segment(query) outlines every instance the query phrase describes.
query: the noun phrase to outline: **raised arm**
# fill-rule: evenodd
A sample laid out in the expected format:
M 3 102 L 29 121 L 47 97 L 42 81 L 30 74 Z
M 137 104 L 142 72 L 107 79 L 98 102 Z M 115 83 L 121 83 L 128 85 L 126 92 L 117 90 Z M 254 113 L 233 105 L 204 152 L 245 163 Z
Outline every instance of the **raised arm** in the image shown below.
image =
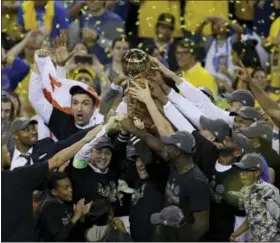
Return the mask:
M 29 88 L 29 100 L 34 109 L 39 116 L 43 119 L 46 124 L 48 124 L 53 110 L 53 107 L 48 101 L 45 97 L 43 91 L 42 77 L 37 66 L 36 61 L 33 67 L 30 79 Z M 47 55 L 47 51 L 41 50 L 41 54 Z
M 276 125 L 280 128 L 280 106 L 268 96 L 264 90 L 259 87 L 257 83 L 253 80 L 251 76 L 246 69 L 242 63 L 240 65 L 243 67 L 236 68 L 236 74 L 240 79 L 249 84 L 249 88 L 264 111 L 271 117 L 275 124 Z
M 48 161 L 50 171 L 52 169 L 58 168 L 69 160 L 73 158 L 78 151 L 87 143 L 91 141 L 97 134 L 100 130 L 100 126 L 98 126 L 88 132 L 86 136 L 71 146 L 61 151 L 56 154 Z
M 160 112 L 157 107 L 151 95 L 150 90 L 148 84 L 148 80 L 144 78 L 145 88 L 146 89 L 142 89 L 136 82 L 132 82 L 130 83 L 134 86 L 130 88 L 129 89 L 129 94 L 133 96 L 132 97 L 137 99 L 145 104 L 153 121 L 155 124 L 160 135 L 169 135 L 175 132 L 170 124 Z M 165 105 L 166 104 L 168 100 L 165 96 L 162 101 Z
M 168 153 L 166 152 L 164 144 L 157 138 L 152 135 L 148 133 L 144 130 L 141 130 L 135 127 L 132 120 L 128 118 L 126 118 L 121 121 L 121 123 L 122 129 L 129 133 L 133 134 L 138 137 L 144 142 L 156 153 L 161 156 L 164 160 L 168 160 Z

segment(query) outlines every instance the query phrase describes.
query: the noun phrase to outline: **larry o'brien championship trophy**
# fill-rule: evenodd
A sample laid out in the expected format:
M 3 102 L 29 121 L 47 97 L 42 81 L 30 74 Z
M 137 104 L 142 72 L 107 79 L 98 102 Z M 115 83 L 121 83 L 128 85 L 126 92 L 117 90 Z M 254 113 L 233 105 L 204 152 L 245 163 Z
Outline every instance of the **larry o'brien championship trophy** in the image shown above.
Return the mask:
M 155 76 L 155 72 L 150 68 L 155 64 L 151 62 L 150 57 L 143 51 L 139 49 L 132 49 L 127 51 L 122 58 L 121 63 L 123 72 L 126 76 L 130 77 L 130 81 L 135 80 L 135 76 L 139 86 L 145 89 L 145 83 L 138 79 L 144 78 L 151 77 Z M 154 127 L 154 124 L 150 115 L 145 105 L 141 102 L 135 99 L 128 95 L 127 99 L 128 111 L 128 117 L 133 120 L 137 118 L 144 123 L 145 128 L 150 129 Z M 157 99 L 154 98 L 155 103 L 160 110 L 162 110 L 162 106 Z

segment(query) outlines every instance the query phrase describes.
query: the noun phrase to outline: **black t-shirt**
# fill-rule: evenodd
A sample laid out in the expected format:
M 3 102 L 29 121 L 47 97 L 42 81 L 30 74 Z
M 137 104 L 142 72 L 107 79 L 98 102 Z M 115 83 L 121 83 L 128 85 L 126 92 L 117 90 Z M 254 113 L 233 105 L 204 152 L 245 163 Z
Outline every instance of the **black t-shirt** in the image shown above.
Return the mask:
M 234 229 L 235 216 L 245 216 L 245 212 L 239 209 L 238 201 L 236 197 L 229 194 L 229 191 L 241 191 L 242 185 L 239 176 L 239 172 L 234 166 L 229 169 L 224 171 L 217 171 L 214 167 L 212 178 L 210 181 L 211 199 L 210 217 L 210 221 L 209 240 L 214 241 L 228 241 L 229 238 Z
M 132 205 L 130 215 L 130 227 L 131 235 L 134 241 L 141 242 L 146 242 L 153 241 L 154 237 L 155 229 L 155 225 L 150 224 L 150 218 L 153 213 L 157 213 L 161 211 L 164 205 L 164 193 L 158 190 L 158 188 L 153 181 L 147 180 L 149 181 L 142 181 L 139 186 L 137 190 L 132 197 Z
M 109 199 L 112 205 L 119 205 L 118 192 L 117 187 L 118 189 L 118 180 L 116 176 L 113 172 L 109 170 L 106 174 L 96 173 L 93 168 L 91 168 L 89 164 L 86 168 L 82 169 L 76 169 L 70 166 L 66 170 L 72 182 L 73 190 L 73 200 L 75 203 L 81 199 L 81 198 L 85 198 L 86 202 L 87 203 L 94 200 L 99 199 L 105 198 Z
M 194 220 L 192 213 L 195 212 L 205 211 L 209 210 L 210 206 L 210 192 L 207 180 L 206 178 L 196 165 L 187 172 L 183 174 L 179 174 L 175 171 L 170 174 L 167 184 L 166 188 L 165 197 L 165 206 L 176 205 L 181 208 L 184 213 L 186 222 L 192 224 Z
M 1 207 L 2 213 L 1 220 L 2 218 L 2 241 L 23 241 L 32 242 L 36 241 L 35 226 L 35 222 L 33 218 L 32 199 L 32 195 L 33 191 L 37 189 L 42 183 L 46 176 L 49 170 L 48 163 L 44 162 L 45 163 L 36 164 L 31 166 L 21 167 L 16 169 L 12 171 L 1 171 L 2 181 L 2 203 Z
M 194 136 L 196 143 L 196 153 L 194 157 L 194 161 L 207 178 L 209 180 L 211 180 L 213 171 L 213 169 L 218 158 L 218 151 L 215 145 L 213 144 L 201 135 L 200 135 L 198 131 L 195 131 L 191 134 Z
M 40 238 L 46 241 L 52 241 L 50 242 L 59 241 L 71 241 L 71 231 L 74 226 L 71 220 L 74 214 L 73 208 L 73 204 L 69 203 L 63 203 L 63 202 L 48 196 L 45 202 L 43 202 L 40 215 L 38 222 L 38 228 L 40 232 Z

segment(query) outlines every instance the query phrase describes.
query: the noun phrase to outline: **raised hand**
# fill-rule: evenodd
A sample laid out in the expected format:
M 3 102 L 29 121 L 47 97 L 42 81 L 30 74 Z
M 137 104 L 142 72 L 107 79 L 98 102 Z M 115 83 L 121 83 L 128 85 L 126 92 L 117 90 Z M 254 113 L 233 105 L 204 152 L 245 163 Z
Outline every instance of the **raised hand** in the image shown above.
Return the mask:
M 40 49 L 35 51 L 35 55 L 37 55 L 39 57 L 44 57 L 51 56 L 51 52 L 49 50 L 45 49 Z
M 57 65 L 61 66 L 65 66 L 65 65 L 70 58 L 74 55 L 76 51 L 75 50 L 73 51 L 69 54 L 68 50 L 67 49 L 67 37 L 65 33 L 62 33 L 59 37 L 55 38 L 52 44 L 55 53 L 56 59 L 56 61 Z
M 130 118 L 126 117 L 120 121 L 121 126 L 123 130 L 129 133 L 136 134 L 137 134 L 138 129 L 137 128 L 134 124 L 134 123 Z
M 83 28 L 82 32 L 83 38 L 86 42 L 91 42 L 96 40 L 97 38 L 97 34 L 96 30 L 86 27 L 87 28 Z
M 153 65 L 152 65 L 151 69 L 155 71 L 158 71 L 164 75 L 165 77 L 173 79 L 174 76 L 177 76 L 174 72 L 165 67 L 164 64 L 161 63 L 157 58 L 150 56 L 150 60 L 151 60 Z
M 236 67 L 235 70 L 235 76 L 239 79 L 245 82 L 250 83 L 252 82 L 252 79 L 250 74 L 247 70 L 246 68 L 240 60 L 240 67 Z
M 144 89 L 139 86 L 135 81 L 132 81 L 131 84 L 134 87 L 130 87 L 128 90 L 129 95 L 130 95 L 134 98 L 146 104 L 152 99 L 147 79 L 141 79 L 143 80 L 145 84 L 145 88 Z

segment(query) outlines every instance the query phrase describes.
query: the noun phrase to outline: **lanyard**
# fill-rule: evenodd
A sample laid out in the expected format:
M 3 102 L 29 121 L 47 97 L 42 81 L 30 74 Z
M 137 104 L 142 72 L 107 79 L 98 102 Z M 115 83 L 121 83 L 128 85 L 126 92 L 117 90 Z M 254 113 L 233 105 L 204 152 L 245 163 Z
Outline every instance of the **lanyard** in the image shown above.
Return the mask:
M 218 74 L 219 70 L 219 66 L 221 57 L 226 59 L 226 67 L 230 66 L 229 65 L 229 45 L 228 41 L 229 41 L 227 38 L 225 45 L 226 43 L 226 54 L 224 54 L 217 56 L 219 46 L 218 48 L 218 42 L 219 41 L 215 40 L 215 48 L 214 65 L 215 70 Z

